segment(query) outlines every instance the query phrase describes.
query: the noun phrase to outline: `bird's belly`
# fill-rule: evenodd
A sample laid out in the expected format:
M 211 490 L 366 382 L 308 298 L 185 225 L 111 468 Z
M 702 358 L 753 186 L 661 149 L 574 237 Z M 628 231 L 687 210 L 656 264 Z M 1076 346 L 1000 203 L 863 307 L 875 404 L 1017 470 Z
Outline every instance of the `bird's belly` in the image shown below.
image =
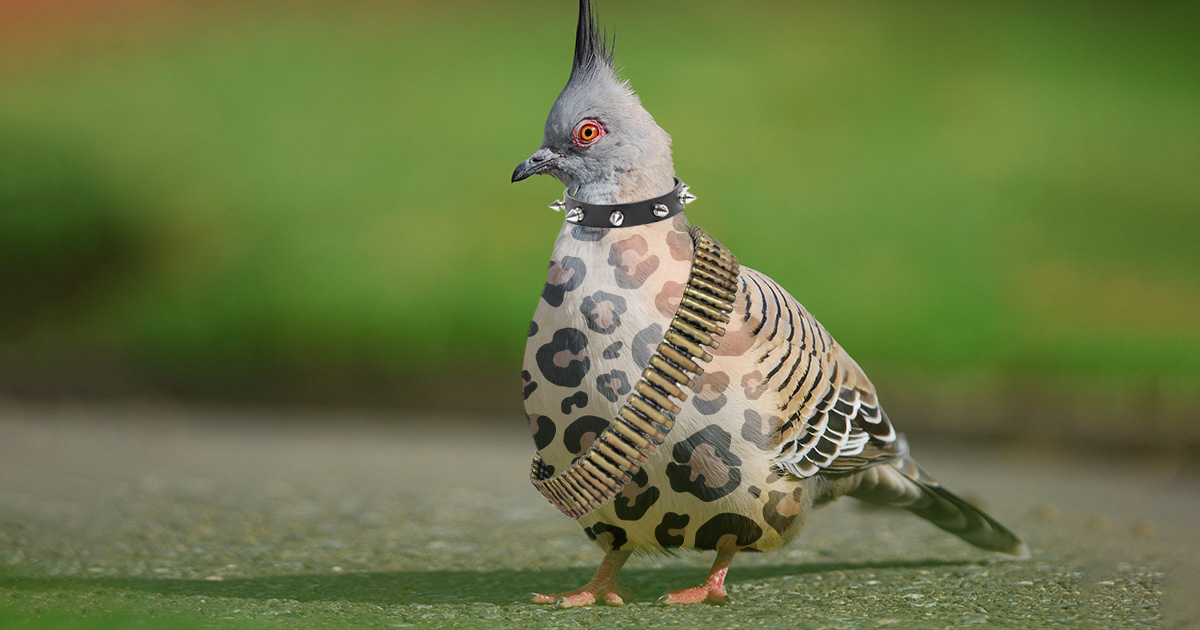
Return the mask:
M 740 550 L 765 550 L 779 547 L 796 536 L 811 508 L 814 482 L 778 474 L 771 464 L 776 449 L 769 437 L 772 421 L 760 414 L 758 402 L 746 396 L 748 388 L 740 385 L 737 372 L 742 362 L 732 357 L 717 357 L 709 364 L 682 409 L 670 434 L 642 469 L 614 500 L 579 521 L 602 547 L 648 549 L 681 548 Z

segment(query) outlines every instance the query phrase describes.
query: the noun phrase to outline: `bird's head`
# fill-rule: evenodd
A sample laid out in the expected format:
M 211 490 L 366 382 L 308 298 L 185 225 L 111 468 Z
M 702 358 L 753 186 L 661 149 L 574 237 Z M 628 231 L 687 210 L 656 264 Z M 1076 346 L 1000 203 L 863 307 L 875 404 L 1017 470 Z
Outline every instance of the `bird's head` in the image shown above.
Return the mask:
M 603 204 L 632 202 L 665 194 L 674 186 L 674 173 L 670 149 L 670 137 L 656 123 L 627 83 L 618 76 L 613 66 L 612 50 L 598 30 L 589 0 L 580 0 L 574 59 L 570 78 L 551 109 L 546 122 L 542 146 L 514 170 L 511 181 L 520 181 L 534 174 L 550 174 L 564 183 L 572 196 L 585 202 Z

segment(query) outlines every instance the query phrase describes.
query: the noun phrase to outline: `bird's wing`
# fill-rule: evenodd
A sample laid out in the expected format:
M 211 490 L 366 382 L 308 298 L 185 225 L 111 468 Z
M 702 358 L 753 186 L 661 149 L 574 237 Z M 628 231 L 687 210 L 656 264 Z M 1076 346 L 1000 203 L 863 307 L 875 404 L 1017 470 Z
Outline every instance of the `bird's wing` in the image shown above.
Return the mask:
M 751 334 L 757 338 L 751 357 L 761 366 L 760 388 L 762 401 L 770 399 L 776 404 L 781 424 L 770 438 L 777 449 L 776 466 L 797 477 L 808 477 L 818 473 L 843 474 L 902 457 L 896 442 L 896 433 L 878 401 L 874 387 L 859 366 L 797 301 L 768 277 L 752 270 L 745 270 L 741 284 L 743 316 Z

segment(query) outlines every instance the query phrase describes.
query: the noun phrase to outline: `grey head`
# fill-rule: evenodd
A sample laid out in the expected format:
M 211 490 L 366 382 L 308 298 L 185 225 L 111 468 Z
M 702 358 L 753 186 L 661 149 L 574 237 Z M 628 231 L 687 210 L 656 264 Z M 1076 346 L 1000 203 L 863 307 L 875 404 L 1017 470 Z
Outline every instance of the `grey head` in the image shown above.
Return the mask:
M 580 0 L 574 59 L 570 78 L 551 109 L 546 122 L 542 146 L 514 170 L 512 182 L 520 181 L 534 174 L 549 174 L 560 180 L 573 197 L 588 203 L 607 204 L 634 202 L 666 194 L 674 187 L 674 170 L 670 149 L 670 137 L 656 123 L 627 83 L 618 76 L 613 66 L 612 48 L 598 30 L 589 0 Z

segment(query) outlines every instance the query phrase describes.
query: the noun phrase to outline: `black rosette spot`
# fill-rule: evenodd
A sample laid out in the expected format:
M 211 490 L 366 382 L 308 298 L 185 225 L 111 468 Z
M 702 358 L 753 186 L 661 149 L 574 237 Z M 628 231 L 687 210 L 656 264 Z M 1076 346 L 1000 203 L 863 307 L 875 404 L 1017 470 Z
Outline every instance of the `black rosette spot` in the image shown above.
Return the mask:
M 611 402 L 617 402 L 621 396 L 628 394 L 632 390 L 632 385 L 627 376 L 623 371 L 614 369 L 608 373 L 599 375 L 596 381 L 596 387 L 598 392 Z
M 731 493 L 739 486 L 742 478 L 739 467 L 742 460 L 730 450 L 732 435 L 714 423 L 702 429 L 685 440 L 676 444 L 672 450 L 673 462 L 668 463 L 666 473 L 674 491 L 690 493 L 705 502 L 714 501 Z
M 633 476 L 631 480 L 614 499 L 614 506 L 617 517 L 627 521 L 635 521 L 641 519 L 660 496 L 660 490 L 656 487 L 648 485 L 648 476 L 644 470 L 640 470 Z
M 804 496 L 804 491 L 802 487 L 796 487 L 790 494 L 774 490 L 769 491 L 767 503 L 763 507 L 763 516 L 768 525 L 782 535 L 796 520 L 804 508 L 803 500 Z
M 565 387 L 578 387 L 589 370 L 591 362 L 587 352 L 588 339 L 582 331 L 572 328 L 564 328 L 555 332 L 551 341 L 540 347 L 535 356 L 539 368 L 545 378 L 553 384 Z
M 636 364 L 639 370 L 646 367 L 658 346 L 663 341 L 664 333 L 662 326 L 658 324 L 652 324 L 637 333 L 632 342 L 631 349 Z
M 743 551 L 755 544 L 762 537 L 762 529 L 755 521 L 743 515 L 732 513 L 722 513 L 713 517 L 697 529 L 695 543 L 695 549 L 731 551 Z
M 527 370 L 522 372 L 522 386 L 523 396 L 526 401 L 538 387 L 538 383 L 532 380 L 532 376 Z
M 573 455 L 581 455 L 592 443 L 611 423 L 607 420 L 597 416 L 585 415 L 572 422 L 565 430 L 563 434 L 564 445 Z
M 655 529 L 655 539 L 664 548 L 681 547 L 685 541 L 686 527 L 690 520 L 690 515 L 671 512 L 666 512 L 659 524 Z
M 543 290 L 542 297 L 549 305 L 555 307 L 561 306 L 566 293 L 575 289 L 582 283 L 586 275 L 586 265 L 581 259 L 566 255 L 561 261 L 551 260 L 547 280 Z
M 573 408 L 582 408 L 587 406 L 589 400 L 586 392 L 582 391 L 578 391 L 572 395 L 563 399 L 561 403 L 561 410 L 564 415 L 572 414 Z
M 626 530 L 618 526 L 608 524 L 603 522 L 599 522 L 594 525 L 584 530 L 586 535 L 592 540 L 598 543 L 601 548 L 606 551 L 612 551 L 619 550 L 628 543 L 628 539 Z
M 626 298 L 601 291 L 597 291 L 592 295 L 584 298 L 580 309 L 585 318 L 587 327 L 592 331 L 603 334 L 609 334 L 615 331 L 621 324 L 621 315 L 627 311 Z
M 540 451 L 551 444 L 556 434 L 556 425 L 549 417 L 530 414 L 530 428 L 535 444 L 536 449 Z

